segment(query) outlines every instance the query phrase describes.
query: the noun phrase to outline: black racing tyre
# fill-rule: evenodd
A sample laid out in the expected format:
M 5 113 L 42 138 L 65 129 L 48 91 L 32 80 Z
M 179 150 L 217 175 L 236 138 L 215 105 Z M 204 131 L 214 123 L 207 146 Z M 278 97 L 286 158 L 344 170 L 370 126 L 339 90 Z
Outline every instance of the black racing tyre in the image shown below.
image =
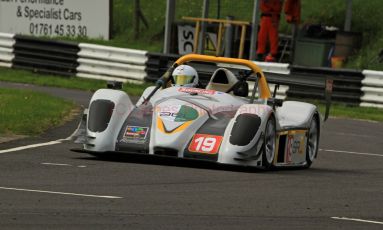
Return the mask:
M 276 126 L 275 119 L 272 115 L 268 120 L 265 128 L 264 141 L 262 149 L 262 164 L 265 169 L 269 169 L 273 167 L 273 163 L 275 155 L 276 145 Z
M 307 168 L 310 167 L 317 155 L 317 154 L 319 147 L 319 123 L 318 116 L 316 115 L 314 115 L 310 123 L 310 127 L 308 133 L 307 139 L 306 154 L 306 166 Z

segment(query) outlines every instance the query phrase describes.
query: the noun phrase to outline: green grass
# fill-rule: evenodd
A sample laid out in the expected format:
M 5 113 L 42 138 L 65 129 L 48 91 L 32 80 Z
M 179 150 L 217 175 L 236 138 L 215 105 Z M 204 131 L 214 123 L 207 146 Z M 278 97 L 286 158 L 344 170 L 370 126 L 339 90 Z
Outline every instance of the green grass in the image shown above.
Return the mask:
M 356 119 L 367 120 L 383 122 L 383 109 L 367 107 L 361 107 L 338 103 L 333 103 L 333 104 L 330 109 L 330 116 L 332 117 L 343 118 Z M 324 114 L 325 112 L 325 107 L 324 103 L 316 103 L 318 106 L 321 113 Z
M 24 83 L 39 85 L 44 86 L 51 86 L 56 87 L 76 89 L 90 91 L 95 91 L 100 88 L 106 88 L 106 81 L 98 80 L 86 79 L 75 77 L 67 77 L 48 75 L 43 75 L 34 73 L 27 71 L 10 69 L 4 68 L 0 68 L 0 81 Z M 125 83 L 123 90 L 126 91 L 129 95 L 136 96 L 141 95 L 144 89 L 150 85 L 148 83 L 140 85 L 135 84 Z
M 49 128 L 62 124 L 75 106 L 72 102 L 67 101 L 44 94 L 26 90 L 4 89 L 0 89 L 0 135 L 34 135 L 39 134 Z
M 383 6 L 383 1 L 379 0 L 353 0 L 352 31 L 355 32 L 361 32 L 363 37 L 361 50 L 355 55 L 349 58 L 346 67 L 357 69 L 368 69 L 383 70 L 383 63 L 378 63 L 373 60 L 383 48 L 383 25 L 381 21 L 383 14 L 382 10 Z M 345 13 L 345 7 L 346 1 L 342 0 L 323 0 L 319 1 L 315 0 L 302 1 L 303 17 L 304 23 L 320 23 L 324 25 L 333 25 L 343 29 Z
M 141 22 L 140 38 L 134 39 L 134 1 L 118 0 L 113 0 L 113 25 L 112 30 L 113 38 L 109 41 L 104 41 L 96 39 L 88 39 L 80 38 L 71 40 L 107 45 L 152 51 L 153 52 L 161 52 L 163 44 L 163 37 L 166 7 L 166 1 L 162 0 L 141 0 L 141 7 L 146 18 L 148 20 L 149 28 L 145 28 Z M 362 49 L 353 56 L 349 57 L 345 67 L 355 69 L 366 69 L 383 70 L 383 63 L 379 63 L 374 60 L 382 49 L 383 45 L 383 24 L 380 22 L 383 15 L 383 0 L 353 0 L 353 9 L 352 32 L 361 32 L 363 36 Z M 304 0 L 302 3 L 302 20 L 301 27 L 307 24 L 319 24 L 338 27 L 342 30 L 344 26 L 346 0 Z M 218 16 L 218 1 L 210 1 L 209 18 L 225 18 L 229 15 L 234 16 L 236 20 L 240 20 L 251 21 L 252 17 L 253 1 L 245 1 L 221 0 L 221 12 Z M 200 17 L 202 13 L 203 0 L 176 0 L 176 22 L 184 22 L 182 16 Z M 284 16 L 282 15 L 280 28 L 280 32 L 288 34 L 291 33 L 291 26 L 285 22 Z

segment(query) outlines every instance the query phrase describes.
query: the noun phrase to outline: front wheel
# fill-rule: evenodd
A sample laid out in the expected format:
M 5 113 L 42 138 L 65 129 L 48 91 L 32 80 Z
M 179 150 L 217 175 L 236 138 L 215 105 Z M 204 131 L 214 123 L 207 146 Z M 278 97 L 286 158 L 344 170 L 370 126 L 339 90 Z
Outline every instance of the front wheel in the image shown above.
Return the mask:
M 275 121 L 274 117 L 271 116 L 267 122 L 266 126 L 265 131 L 264 141 L 262 151 L 263 149 L 262 156 L 262 164 L 265 169 L 269 169 L 273 166 L 274 156 L 275 158 L 276 142 L 276 128 Z
M 314 160 L 317 154 L 319 145 L 319 136 L 318 117 L 316 116 L 314 116 L 311 121 L 307 139 L 306 155 L 306 159 L 307 167 L 310 167 Z

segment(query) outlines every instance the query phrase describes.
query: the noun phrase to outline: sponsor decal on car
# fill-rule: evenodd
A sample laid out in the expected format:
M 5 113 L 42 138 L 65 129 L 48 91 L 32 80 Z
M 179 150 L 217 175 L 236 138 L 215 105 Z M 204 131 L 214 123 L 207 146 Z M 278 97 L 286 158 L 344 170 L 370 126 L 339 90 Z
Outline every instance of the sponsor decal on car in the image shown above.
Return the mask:
M 195 134 L 188 148 L 189 152 L 194 152 L 208 154 L 217 154 L 223 138 L 222 136 L 218 136 L 205 134 Z
M 287 143 L 286 160 L 289 163 L 293 161 L 293 155 L 298 154 L 303 154 L 305 153 L 304 148 L 305 147 L 304 142 L 305 133 L 293 133 L 295 134 L 288 135 Z M 291 131 L 291 132 L 295 132 L 294 131 Z M 296 132 L 298 132 L 299 131 L 295 131 Z
M 174 107 L 170 110 L 164 109 L 159 111 L 158 114 L 159 117 L 164 120 L 176 122 L 184 122 L 191 121 L 197 119 L 199 115 L 197 110 L 191 107 L 184 105 L 180 105 L 182 106 L 176 106 Z
M 148 133 L 149 129 L 148 127 L 128 126 L 127 127 L 124 136 L 124 137 L 128 139 L 141 140 L 145 140 Z
M 179 92 L 190 93 L 203 94 L 208 95 L 212 95 L 216 94 L 217 91 L 213 90 L 202 89 L 194 88 L 190 88 L 182 87 L 178 89 Z

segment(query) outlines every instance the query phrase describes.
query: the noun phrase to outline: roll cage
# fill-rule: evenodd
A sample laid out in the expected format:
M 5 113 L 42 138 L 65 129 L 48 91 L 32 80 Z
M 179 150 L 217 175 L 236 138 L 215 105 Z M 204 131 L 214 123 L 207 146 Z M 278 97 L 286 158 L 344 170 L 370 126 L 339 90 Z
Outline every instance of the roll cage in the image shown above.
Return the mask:
M 151 92 L 149 96 L 144 100 L 144 103 L 148 102 L 155 93 L 159 88 L 166 88 L 171 86 L 171 78 L 173 70 L 178 66 L 190 62 L 195 61 L 200 62 L 221 63 L 244 66 L 250 69 L 250 75 L 256 75 L 256 86 L 253 92 L 252 98 L 254 97 L 256 88 L 260 89 L 259 90 L 259 98 L 267 101 L 268 99 L 272 98 L 272 96 L 265 76 L 260 67 L 251 61 L 243 59 L 232 58 L 211 56 L 196 54 L 188 54 L 181 57 L 173 63 L 173 65 L 157 80 L 155 89 Z

